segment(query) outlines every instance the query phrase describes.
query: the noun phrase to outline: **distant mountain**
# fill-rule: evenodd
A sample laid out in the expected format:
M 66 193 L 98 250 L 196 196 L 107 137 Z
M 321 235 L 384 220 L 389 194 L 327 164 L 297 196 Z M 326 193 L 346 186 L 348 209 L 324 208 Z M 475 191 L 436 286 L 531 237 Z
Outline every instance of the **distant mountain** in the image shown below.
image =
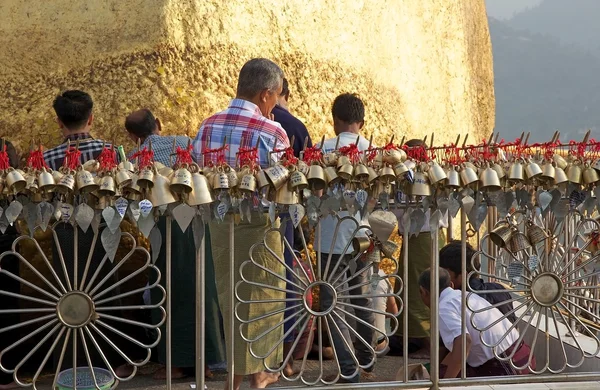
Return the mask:
M 532 32 L 551 35 L 557 37 L 564 43 L 570 43 L 579 45 L 584 48 L 593 51 L 596 55 L 600 55 L 600 12 L 600 1 L 596 0 L 543 0 L 539 5 L 523 11 L 513 16 L 508 22 L 510 26 L 520 29 L 526 29 Z
M 518 13 L 528 8 L 538 5 L 542 0 L 485 0 L 487 11 L 489 16 L 494 18 L 503 20 L 511 18 L 514 14 Z
M 493 48 L 496 102 L 496 128 L 504 139 L 514 139 L 523 131 L 531 131 L 533 140 L 541 141 L 549 139 L 554 130 L 561 131 L 561 140 L 579 139 L 587 128 L 600 129 L 600 59 L 589 52 L 576 46 L 562 43 L 557 38 L 516 29 L 501 21 L 491 18 L 489 22 Z

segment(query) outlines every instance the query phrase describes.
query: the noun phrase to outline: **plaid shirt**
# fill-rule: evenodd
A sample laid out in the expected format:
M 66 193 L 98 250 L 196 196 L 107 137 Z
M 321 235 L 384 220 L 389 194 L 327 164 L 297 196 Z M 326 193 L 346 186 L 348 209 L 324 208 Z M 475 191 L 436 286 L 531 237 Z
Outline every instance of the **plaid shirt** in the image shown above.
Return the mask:
M 57 146 L 57 147 L 44 151 L 44 158 L 49 167 L 54 170 L 58 170 L 63 164 L 67 146 L 67 142 L 71 141 L 72 146 L 75 146 L 76 141 L 79 141 L 79 150 L 81 153 L 80 159 L 82 164 L 89 160 L 96 159 L 101 152 L 105 141 L 93 139 L 89 133 L 70 134 L 65 138 L 64 143 Z M 112 144 L 106 143 L 107 148 L 113 145 Z
M 207 149 L 215 149 L 223 146 L 225 138 L 229 147 L 225 155 L 227 163 L 233 167 L 236 161 L 236 154 L 240 147 L 251 148 L 258 144 L 259 163 L 264 168 L 269 167 L 269 153 L 275 148 L 280 149 L 290 147 L 289 140 L 285 131 L 279 124 L 263 116 L 257 105 L 242 99 L 233 99 L 227 109 L 208 118 L 203 122 L 193 143 L 193 151 L 196 161 L 201 161 L 202 152 Z M 271 162 L 277 162 L 278 156 L 271 154 Z M 208 163 L 210 156 L 205 156 L 204 164 Z
M 176 159 L 175 155 L 171 156 L 173 152 L 173 140 L 176 139 L 176 146 L 185 149 L 188 147 L 189 137 L 185 136 L 162 136 L 153 134 L 146 138 L 139 148 L 142 149 L 148 147 L 150 140 L 152 143 L 152 150 L 154 154 L 154 161 L 159 162 L 166 166 L 170 167 L 174 165 Z M 133 162 L 134 162 L 132 157 L 137 150 L 133 150 L 128 154 L 127 158 Z

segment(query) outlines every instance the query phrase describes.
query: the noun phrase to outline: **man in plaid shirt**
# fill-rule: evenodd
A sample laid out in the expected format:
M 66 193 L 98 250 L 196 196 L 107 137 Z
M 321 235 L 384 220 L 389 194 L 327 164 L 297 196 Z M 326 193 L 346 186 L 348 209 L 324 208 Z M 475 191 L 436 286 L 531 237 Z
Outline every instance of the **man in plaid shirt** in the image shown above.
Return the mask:
M 49 167 L 54 170 L 58 170 L 63 164 L 69 140 L 73 146 L 79 140 L 79 150 L 81 153 L 81 164 L 89 160 L 96 159 L 101 152 L 105 141 L 95 139 L 89 134 L 91 129 L 94 117 L 92 112 L 93 106 L 93 102 L 91 96 L 83 91 L 75 90 L 69 90 L 58 96 L 54 99 L 53 107 L 57 116 L 57 121 L 63 133 L 64 139 L 63 143 L 55 147 L 44 152 L 44 158 Z
M 227 109 L 210 117 L 203 122 L 194 141 L 194 153 L 198 162 L 206 149 L 216 149 L 228 144 L 225 155 L 227 164 L 235 166 L 236 154 L 240 147 L 252 148 L 258 145 L 258 156 L 260 165 L 265 168 L 277 159 L 276 155 L 269 156 L 269 152 L 275 149 L 287 148 L 291 145 L 285 131 L 280 124 L 273 121 L 271 112 L 277 102 L 278 97 L 281 93 L 284 74 L 280 67 L 268 59 L 259 58 L 248 61 L 242 68 L 239 75 L 236 98 L 231 101 Z M 226 216 L 225 223 L 210 222 L 211 240 L 219 302 L 222 311 L 227 345 L 235 344 L 235 356 L 227 356 L 228 361 L 234 361 L 234 389 L 238 389 L 245 375 L 249 375 L 252 388 L 264 388 L 278 380 L 278 376 L 264 370 L 263 360 L 254 358 L 248 351 L 248 345 L 241 337 L 238 330 L 240 323 L 231 324 L 229 313 L 235 309 L 230 306 L 230 295 L 234 286 L 229 286 L 229 273 L 234 272 L 237 280 L 239 266 L 248 259 L 248 254 L 255 243 L 264 241 L 280 258 L 284 257 L 279 233 L 268 232 L 271 227 L 266 218 L 254 213 L 250 221 L 243 221 L 234 226 L 235 248 L 229 248 L 229 227 L 232 216 Z M 284 267 L 262 246 L 252 248 L 253 258 L 263 266 L 283 276 Z M 273 298 L 279 295 L 277 291 L 244 286 L 237 291 L 241 299 L 256 300 Z M 249 314 L 252 318 L 281 308 L 276 303 L 271 306 L 260 304 L 249 304 Z M 281 335 L 275 332 L 252 345 L 257 350 L 262 351 L 273 346 L 284 332 L 281 328 Z M 284 318 L 282 314 L 271 316 L 253 327 L 252 333 L 265 331 L 269 327 L 275 326 Z M 276 286 L 280 283 L 263 272 L 253 276 L 252 281 Z M 282 351 L 279 347 L 264 363 L 272 367 L 283 362 Z M 230 270 L 229 261 L 230 249 L 234 250 L 235 268 Z M 234 326 L 236 336 L 231 340 L 229 328 Z M 280 299 L 285 298 L 285 293 Z

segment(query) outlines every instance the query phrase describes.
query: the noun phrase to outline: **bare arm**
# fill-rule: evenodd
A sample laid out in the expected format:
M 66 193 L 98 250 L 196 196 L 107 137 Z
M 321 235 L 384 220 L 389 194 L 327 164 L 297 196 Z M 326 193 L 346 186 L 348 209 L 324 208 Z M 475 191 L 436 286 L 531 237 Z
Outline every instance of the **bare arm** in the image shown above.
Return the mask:
M 387 299 L 386 307 L 386 311 L 391 314 L 396 315 L 398 314 L 398 308 L 396 298 L 393 296 L 388 296 Z
M 444 378 L 456 378 L 460 373 L 462 364 L 461 360 L 462 342 L 462 336 L 459 336 L 454 339 L 452 351 L 445 357 L 442 363 L 444 365 L 447 367 Z M 468 356 L 470 351 L 471 343 L 471 339 L 469 333 L 466 336 L 466 356 Z

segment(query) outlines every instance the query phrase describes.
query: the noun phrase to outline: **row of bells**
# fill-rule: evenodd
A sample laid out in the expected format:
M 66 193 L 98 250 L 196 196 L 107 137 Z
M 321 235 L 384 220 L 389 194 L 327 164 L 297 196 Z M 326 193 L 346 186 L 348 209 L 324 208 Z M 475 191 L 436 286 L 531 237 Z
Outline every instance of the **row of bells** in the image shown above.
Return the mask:
M 490 238 L 494 244 L 511 252 L 516 253 L 530 248 L 534 245 L 547 239 L 549 236 L 545 230 L 532 222 L 533 221 L 527 221 L 526 226 L 526 233 L 520 232 L 517 226 L 507 221 L 500 221 L 497 225 L 490 233 Z

